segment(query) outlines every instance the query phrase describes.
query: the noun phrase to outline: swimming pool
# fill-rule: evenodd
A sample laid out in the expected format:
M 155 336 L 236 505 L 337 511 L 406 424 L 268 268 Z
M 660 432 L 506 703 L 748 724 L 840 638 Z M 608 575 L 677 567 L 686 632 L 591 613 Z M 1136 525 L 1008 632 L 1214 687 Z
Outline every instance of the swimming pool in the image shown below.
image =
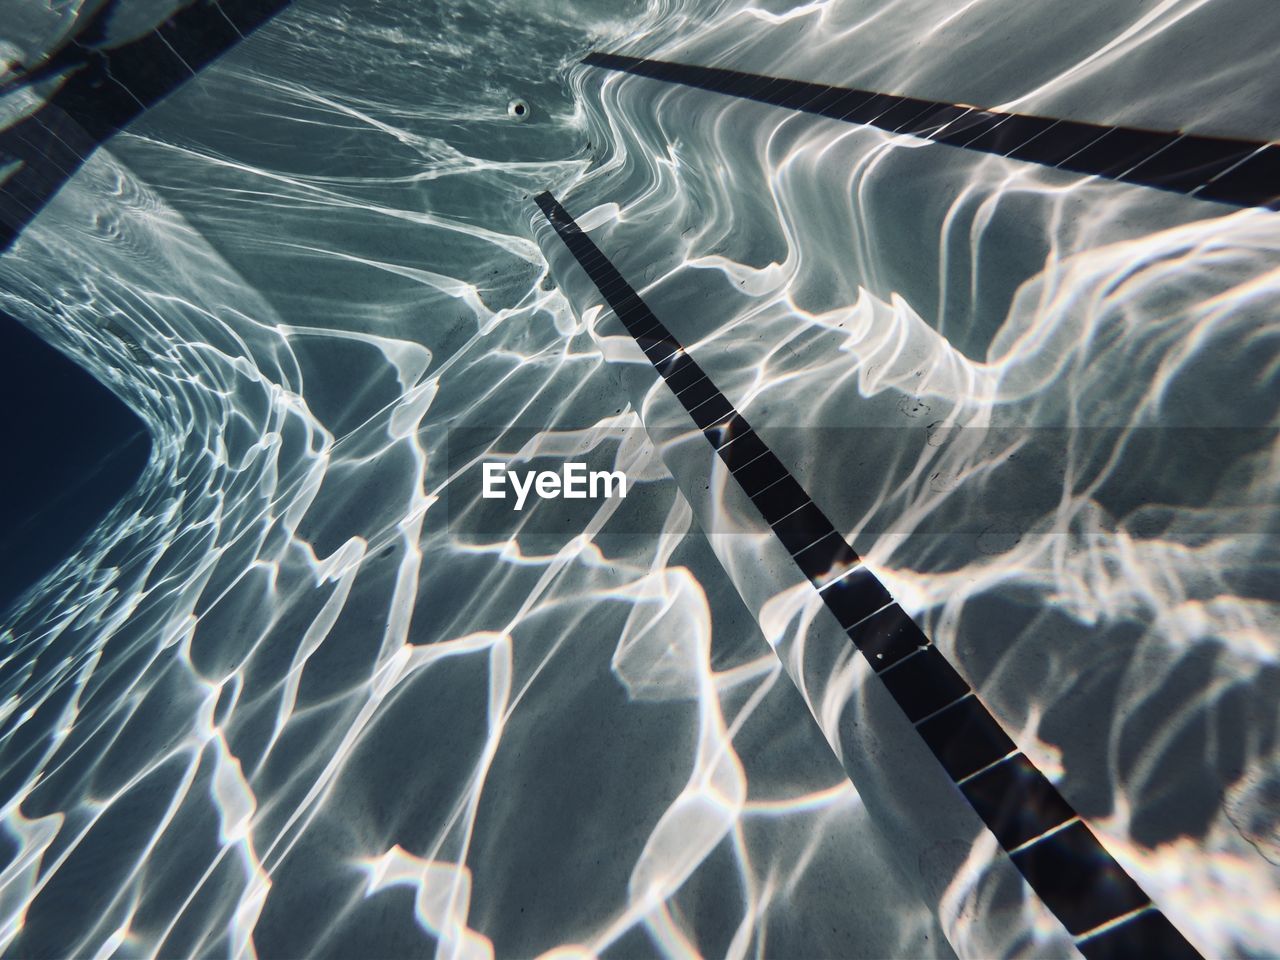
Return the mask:
M 143 417 L 153 442 L 144 476 L 97 530 L 4 615 L 2 936 L 10 956 L 340 955 L 1105 956 L 1160 942 L 1160 916 L 1204 956 L 1274 954 L 1277 930 L 1275 324 L 1277 225 L 1268 143 L 1280 136 L 1266 10 L 1233 1 L 1076 5 L 880 3 L 138 3 L 20 8 L 5 57 L 46 74 L 7 88 L 0 307 L 76 358 Z M 484 463 L 545 470 L 571 460 L 627 475 L 627 497 L 532 498 L 518 513 L 480 496 Z

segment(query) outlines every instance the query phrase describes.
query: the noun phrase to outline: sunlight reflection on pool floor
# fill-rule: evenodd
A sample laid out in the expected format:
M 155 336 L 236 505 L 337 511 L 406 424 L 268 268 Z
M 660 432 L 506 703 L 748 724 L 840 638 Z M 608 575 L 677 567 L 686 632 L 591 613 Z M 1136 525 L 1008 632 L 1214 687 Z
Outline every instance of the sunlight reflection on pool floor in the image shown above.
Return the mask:
M 1197 45 L 1169 82 L 1128 95 L 1138 63 L 1169 56 L 1210 5 L 1172 2 L 1142 16 L 1088 5 L 1059 25 L 1013 5 L 943 13 L 930 3 L 762 5 L 461 4 L 442 9 L 302 0 L 109 143 L 71 180 L 0 260 L 0 306 L 73 354 L 147 420 L 154 454 L 143 480 L 82 549 L 6 615 L 0 715 L 3 838 L 0 931 L 7 955 L 444 955 L 1070 956 L 1070 942 L 967 811 L 919 815 L 930 774 L 891 762 L 913 757 L 848 655 L 817 669 L 830 623 L 779 569 L 730 488 L 670 436 L 690 426 L 624 344 L 588 281 L 550 253 L 530 197 L 551 186 L 989 705 L 1165 912 L 1207 956 L 1268 952 L 1280 938 L 1275 739 L 1275 442 L 1276 214 L 1228 208 L 571 65 L 590 49 L 611 49 L 1086 119 L 1268 139 L 1266 49 L 1216 27 L 1216 71 Z M 617 500 L 561 531 L 538 503 L 516 537 L 464 533 L 448 521 L 450 432 L 492 429 L 495 449 L 531 427 L 552 447 L 588 429 L 624 432 L 650 533 Z M 983 25 L 1010 16 L 1052 51 L 995 57 Z M 1267 441 L 1206 454 L 1177 429 L 1253 428 Z M 861 750 L 837 759 L 823 735 L 856 720 Z M 1026 444 L 1026 429 L 1063 430 L 1062 443 Z

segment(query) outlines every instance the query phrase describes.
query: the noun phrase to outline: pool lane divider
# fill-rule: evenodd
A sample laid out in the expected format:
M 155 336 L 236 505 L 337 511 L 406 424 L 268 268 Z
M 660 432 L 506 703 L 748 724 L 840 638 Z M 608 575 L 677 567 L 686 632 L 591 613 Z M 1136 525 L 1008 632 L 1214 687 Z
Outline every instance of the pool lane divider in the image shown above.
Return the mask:
M 1087 175 L 1169 191 L 1235 206 L 1280 209 L 1280 144 L 1092 123 L 1013 113 L 871 91 L 594 51 L 581 61 L 586 65 L 701 89 L 882 130 Z
M 1088 960 L 1146 955 L 1170 959 L 1200 956 L 1103 846 L 1049 780 L 1020 751 L 966 682 L 897 603 L 782 463 L 558 201 L 546 191 L 534 199 L 544 216 L 733 476 L 948 775 L 1049 910 L 1061 921 Z
M 40 108 L 0 132 L 0 170 L 16 162 L 21 165 L 0 183 L 0 254 L 9 248 L 28 224 L 105 141 L 177 89 L 289 5 L 289 0 L 200 0 L 184 6 L 156 28 L 135 39 L 109 48 L 96 42 L 105 31 L 105 18 L 118 6 L 106 3 L 79 34 L 42 63 L 25 72 L 19 70 L 0 83 L 0 95 L 65 74 L 63 83 Z

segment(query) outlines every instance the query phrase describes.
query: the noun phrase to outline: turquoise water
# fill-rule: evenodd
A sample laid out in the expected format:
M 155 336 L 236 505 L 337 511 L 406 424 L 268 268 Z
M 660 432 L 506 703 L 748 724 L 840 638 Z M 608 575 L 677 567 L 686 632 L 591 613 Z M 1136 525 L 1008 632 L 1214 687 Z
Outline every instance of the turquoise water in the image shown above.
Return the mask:
M 1225 0 L 1039 8 L 1003 3 L 340 3 L 297 1 L 106 142 L 28 222 L 0 261 L 0 307 L 72 356 L 144 419 L 153 453 L 140 482 L 72 556 L 2 615 L 0 941 L 10 956 L 1031 956 L 1075 956 L 1073 940 L 1027 886 L 900 716 L 734 484 L 685 439 L 690 427 L 531 201 L 550 188 L 699 362 L 1158 907 L 1205 956 L 1274 955 L 1280 942 L 1276 652 L 1276 215 L 1038 166 L 576 64 L 590 50 L 609 50 L 1092 122 L 1262 140 L 1280 137 L 1268 8 Z M 553 501 L 531 503 L 518 531 L 464 523 L 456 501 L 478 461 L 523 448 L 530 458 L 589 454 L 632 481 L 630 495 L 563 516 Z M 6 5 L 1 53 L 28 68 L 76 34 L 102 5 Z M 108 45 L 139 37 L 182 5 L 125 1 L 103 18 Z M 58 75 L 7 90 L 0 114 L 11 125 L 57 91 Z

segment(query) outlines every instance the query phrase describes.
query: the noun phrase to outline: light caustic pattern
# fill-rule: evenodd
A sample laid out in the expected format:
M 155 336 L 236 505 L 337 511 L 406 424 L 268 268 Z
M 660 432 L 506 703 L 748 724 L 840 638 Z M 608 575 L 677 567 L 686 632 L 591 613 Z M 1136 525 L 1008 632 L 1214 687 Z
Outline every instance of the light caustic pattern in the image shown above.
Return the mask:
M 1022 748 L 1053 778 L 1130 872 L 1208 956 L 1274 950 L 1280 887 L 1276 802 L 1276 547 L 1276 311 L 1280 219 L 1265 210 L 1240 210 L 988 156 L 647 79 L 591 69 L 573 75 L 596 139 L 615 145 L 565 202 L 646 300 L 976 687 Z M 1147 11 L 1085 6 L 1060 23 L 1016 4 L 984 3 L 941 14 L 929 3 L 813 4 L 786 11 L 741 8 L 700 31 L 626 53 L 1052 116 L 1268 140 L 1278 135 L 1263 53 L 1221 26 L 1248 14 L 1245 5 L 1172 3 Z M 726 539 L 721 559 L 749 594 L 752 559 Z M 947 932 L 960 952 L 984 952 L 959 926 Z M 1202 38 L 1184 61 L 1189 29 Z M 1019 25 L 997 39 L 991 23 Z
M 1192 501 L 1142 500 L 1121 478 L 1193 475 L 1198 463 L 1130 465 L 1113 433 L 1077 431 L 1084 448 L 1040 473 L 1057 495 L 1022 508 L 1005 452 L 946 440 L 952 426 L 1274 426 L 1275 217 L 1099 183 L 570 66 L 590 48 L 613 49 L 1021 110 L 1269 138 L 1260 92 L 1266 55 L 1245 47 L 1139 97 L 1120 93 L 1210 13 L 1230 25 L 1239 3 L 1169 3 L 1131 15 L 1087 3 L 1031 75 L 987 46 L 1015 5 L 852 4 L 447 4 L 300 2 L 101 150 L 0 260 L 0 306 L 76 356 L 147 420 L 154 456 L 140 484 L 78 552 L 6 614 L 2 674 L 0 938 L 13 956 L 592 955 L 863 956 L 1042 953 L 1051 936 L 1015 908 L 991 923 L 972 872 L 951 877 L 894 855 L 768 647 L 780 625 L 747 609 L 751 563 L 712 554 L 679 477 L 611 436 L 650 423 L 614 378 L 611 345 L 549 275 L 529 229 L 532 194 L 552 185 L 666 320 L 888 582 L 1167 913 L 1207 952 L 1265 951 L 1278 940 L 1275 705 L 1274 449 L 1248 450 Z M 586 442 L 612 451 L 645 495 L 607 503 L 585 528 L 491 539 L 452 532 L 442 518 L 446 430 L 540 428 L 545 450 Z M 822 432 L 769 427 L 911 427 L 870 455 L 815 447 Z M 993 515 L 974 535 L 909 535 L 946 509 Z M 614 532 L 633 503 L 653 512 L 653 536 Z M 1020 11 L 1027 37 L 1059 29 Z M 506 117 L 514 96 L 531 104 L 528 123 Z M 1218 46 L 1258 36 L 1220 27 Z
M 640 491 L 564 534 L 489 539 L 452 534 L 437 503 L 450 476 L 442 454 L 448 428 L 545 427 L 543 447 L 640 426 L 529 239 L 527 195 L 584 167 L 583 118 L 555 78 L 563 64 L 635 23 L 579 9 L 561 22 L 528 10 L 299 5 L 100 152 L 1 260 L 3 307 L 73 353 L 147 419 L 156 452 L 143 480 L 79 552 L 7 616 L 4 658 L 2 938 L 13 956 L 351 955 L 527 956 L 549 951 L 700 953 L 948 953 L 930 915 L 885 865 L 858 799 L 702 539 L 675 484 L 652 456 L 621 461 Z M 651 536 L 611 533 L 612 513 L 635 502 L 655 511 Z M 512 126 L 504 106 L 516 94 L 534 105 L 530 122 Z M 847 892 L 875 884 L 883 893 L 850 910 Z

